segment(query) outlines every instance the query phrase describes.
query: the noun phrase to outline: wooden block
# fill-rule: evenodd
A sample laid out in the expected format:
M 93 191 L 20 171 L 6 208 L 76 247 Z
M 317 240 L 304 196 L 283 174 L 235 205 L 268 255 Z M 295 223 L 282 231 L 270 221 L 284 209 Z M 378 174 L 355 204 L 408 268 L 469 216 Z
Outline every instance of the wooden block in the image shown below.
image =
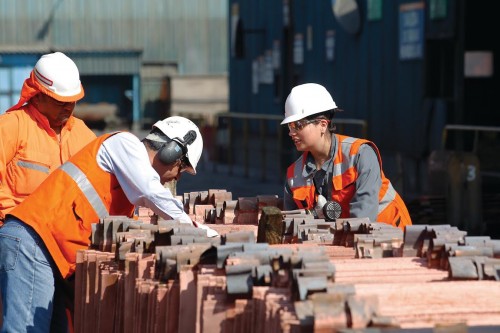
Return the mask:
M 271 206 L 267 206 L 262 208 L 262 213 L 261 217 L 259 221 L 258 230 L 257 242 L 267 243 L 272 244 L 278 244 L 282 243 L 283 229 L 283 218 L 281 212 L 281 210 L 276 207 Z

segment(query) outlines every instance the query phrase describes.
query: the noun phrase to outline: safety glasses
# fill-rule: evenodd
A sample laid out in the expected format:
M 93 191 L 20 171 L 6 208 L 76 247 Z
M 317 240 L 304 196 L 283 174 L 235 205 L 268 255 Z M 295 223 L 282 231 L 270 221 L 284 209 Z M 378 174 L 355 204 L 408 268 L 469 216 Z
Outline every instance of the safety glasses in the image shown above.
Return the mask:
M 183 172 L 188 171 L 191 167 L 191 166 L 187 158 L 187 157 L 184 156 L 180 161 L 179 168 L 179 172 Z
M 309 125 L 308 124 L 320 122 L 319 121 L 318 119 L 307 120 L 309 119 L 302 119 L 297 121 L 289 123 L 288 124 L 289 131 L 293 131 L 296 132 L 302 130 L 305 126 Z

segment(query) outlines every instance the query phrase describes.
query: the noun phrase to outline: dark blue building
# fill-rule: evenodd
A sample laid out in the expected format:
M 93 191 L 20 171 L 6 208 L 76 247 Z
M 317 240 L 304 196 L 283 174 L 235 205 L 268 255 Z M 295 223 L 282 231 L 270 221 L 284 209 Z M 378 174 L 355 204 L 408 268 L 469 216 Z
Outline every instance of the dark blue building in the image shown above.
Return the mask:
M 346 111 L 337 117 L 363 120 L 367 123 L 366 137 L 377 144 L 383 156 L 384 170 L 407 202 L 430 193 L 445 195 L 451 180 L 441 180 L 439 185 L 429 184 L 430 173 L 429 164 L 433 159 L 446 160 L 441 172 L 447 173 L 451 153 L 434 155 L 434 151 L 471 152 L 476 158 L 472 166 L 459 159 L 468 171 L 457 178 L 462 179 L 478 174 L 475 180 L 485 190 L 497 193 L 500 171 L 500 158 L 496 157 L 500 142 L 500 115 L 496 102 L 500 77 L 495 68 L 498 58 L 500 44 L 495 36 L 493 3 L 485 0 L 296 0 L 230 0 L 229 38 L 230 112 L 283 116 L 284 101 L 293 85 L 309 82 L 321 83 L 328 88 L 337 104 Z M 295 158 L 295 154 L 285 152 L 283 157 L 286 161 L 284 167 Z M 359 133 L 344 132 L 355 137 Z

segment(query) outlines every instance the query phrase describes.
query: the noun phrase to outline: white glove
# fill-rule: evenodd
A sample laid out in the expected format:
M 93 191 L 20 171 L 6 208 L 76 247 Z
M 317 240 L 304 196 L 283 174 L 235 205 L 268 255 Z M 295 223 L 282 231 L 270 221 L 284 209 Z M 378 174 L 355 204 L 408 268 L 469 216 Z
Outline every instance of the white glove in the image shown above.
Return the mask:
M 195 226 L 201 229 L 206 230 L 207 234 L 207 237 L 215 237 L 219 236 L 219 233 L 213 229 L 204 224 L 198 223 L 196 223 Z
M 327 201 L 324 196 L 320 195 L 318 195 L 316 207 L 315 205 L 314 209 L 318 218 L 322 219 L 326 218 L 325 217 L 323 210 L 324 205 L 328 202 Z

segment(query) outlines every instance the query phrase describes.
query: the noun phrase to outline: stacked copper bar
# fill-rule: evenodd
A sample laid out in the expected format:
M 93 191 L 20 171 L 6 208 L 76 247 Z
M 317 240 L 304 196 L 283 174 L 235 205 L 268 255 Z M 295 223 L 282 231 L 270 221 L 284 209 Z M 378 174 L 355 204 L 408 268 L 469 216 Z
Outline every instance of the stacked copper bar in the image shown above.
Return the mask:
M 233 222 L 221 218 L 227 216 L 224 209 L 232 209 L 226 196 L 215 221 L 204 220 L 220 230 L 221 238 L 208 239 L 195 228 L 172 221 L 164 221 L 147 212 L 151 223 L 140 217 L 136 220 L 114 217 L 99 222 L 93 234 L 93 249 L 79 252 L 77 259 L 75 332 L 328 332 L 356 329 L 396 329 L 453 327 L 462 331 L 486 325 L 500 328 L 500 287 L 498 274 L 499 242 L 488 238 L 473 238 L 450 226 L 412 226 L 404 233 L 383 223 L 372 223 L 366 219 L 340 219 L 334 222 L 313 219 L 302 212 L 283 212 L 274 204 L 259 204 L 259 199 L 245 198 L 235 206 Z M 206 202 L 215 210 L 215 195 L 197 193 L 187 196 L 194 199 L 193 212 Z M 253 216 L 245 221 L 258 217 L 257 224 L 238 224 L 237 215 Z M 475 274 L 464 268 L 469 270 L 472 262 Z M 273 202 L 272 196 L 265 198 Z
M 211 190 L 185 193 L 183 196 L 178 198 L 183 200 L 185 211 L 190 215 L 192 219 L 198 222 L 213 224 L 223 224 L 225 225 L 236 224 L 257 225 L 263 207 L 272 206 L 282 208 L 283 200 L 276 195 L 259 195 L 255 197 L 247 197 L 233 198 L 232 193 L 222 189 L 209 189 Z
M 99 286 L 85 306 L 86 326 L 76 332 L 215 332 L 231 331 L 246 332 L 290 332 L 330 330 L 345 328 L 387 327 L 402 328 L 433 327 L 439 324 L 453 324 L 462 323 L 468 326 L 500 325 L 500 311 L 497 300 L 500 295 L 500 287 L 496 281 L 449 281 L 446 271 L 426 267 L 426 258 L 340 259 L 327 257 L 334 267 L 334 275 L 314 275 L 315 268 L 294 277 L 289 270 L 279 269 L 267 278 L 271 285 L 257 285 L 260 263 L 255 262 L 255 267 L 249 264 L 252 258 L 244 255 L 244 251 L 232 253 L 224 260 L 225 266 L 220 268 L 215 264 L 183 265 L 177 277 L 164 281 L 149 278 L 143 279 L 136 277 L 140 273 L 151 276 L 151 261 L 145 256 L 130 256 L 125 274 L 131 282 L 135 277 L 135 287 L 123 288 L 124 297 L 118 297 L 119 293 L 110 291 L 120 289 L 120 275 L 114 285 L 106 283 L 109 267 L 101 265 L 94 286 Z M 293 255 L 297 256 L 303 246 L 290 244 L 279 248 L 288 248 L 290 262 L 294 262 Z M 312 252 L 302 250 L 311 261 L 316 261 L 319 257 Z M 270 246 L 257 256 L 272 252 L 275 246 Z M 266 282 L 266 275 L 263 269 L 262 280 Z M 92 318 L 98 319 L 94 326 Z M 248 283 L 255 284 L 248 288 Z

